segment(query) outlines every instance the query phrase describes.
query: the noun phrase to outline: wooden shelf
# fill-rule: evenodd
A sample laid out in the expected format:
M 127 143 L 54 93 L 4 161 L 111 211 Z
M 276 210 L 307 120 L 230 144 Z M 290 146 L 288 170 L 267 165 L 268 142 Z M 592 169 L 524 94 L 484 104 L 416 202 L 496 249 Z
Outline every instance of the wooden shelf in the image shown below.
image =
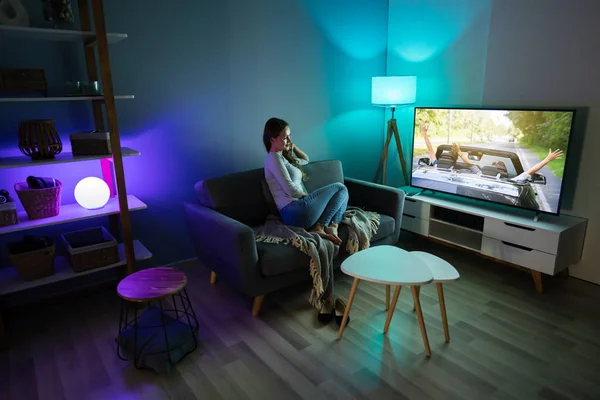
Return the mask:
M 43 96 L 35 97 L 0 97 L 0 102 L 47 102 L 70 101 L 87 101 L 91 100 L 100 101 L 104 101 L 104 96 L 72 96 L 50 97 L 41 97 Z M 115 96 L 115 100 L 119 100 L 133 99 L 136 97 L 133 95 L 121 95 Z
M 27 27 L 21 27 L 0 25 L 0 38 L 12 38 L 36 40 L 48 41 L 71 42 L 83 41 L 88 45 L 95 45 L 96 41 L 96 35 L 94 32 L 70 30 Z M 112 44 L 117 43 L 127 38 L 127 34 L 113 33 L 107 33 L 108 44 Z
M 109 269 L 120 267 L 126 264 L 123 244 L 118 244 L 120 259 L 118 263 L 82 272 L 74 272 L 67 257 L 57 257 L 55 260 L 55 267 L 54 274 L 46 277 L 30 281 L 24 281 L 19 278 L 16 270 L 12 267 L 4 268 L 0 269 L 0 296 L 25 290 L 89 274 Z M 138 261 L 150 259 L 152 254 L 140 241 L 134 240 L 133 245 L 134 245 L 135 259 Z
M 107 158 L 112 158 L 112 155 L 101 155 L 79 156 L 73 156 L 73 154 L 69 152 L 64 152 L 57 155 L 54 159 L 40 160 L 33 160 L 29 157 L 25 156 L 0 157 L 0 170 L 4 169 L 26 167 L 32 167 L 44 165 L 78 162 L 95 160 L 99 160 Z M 122 147 L 122 157 L 135 156 L 139 156 L 140 152 L 127 147 Z
M 72 204 L 61 205 L 60 214 L 54 217 L 33 220 L 29 220 L 24 211 L 18 213 L 19 223 L 15 225 L 0 227 L 0 234 L 3 234 L 47 226 L 67 223 L 114 214 L 119 214 L 120 211 L 117 197 L 110 199 L 108 203 L 101 209 L 93 210 L 87 210 L 80 206 L 76 203 Z M 127 198 L 129 210 L 134 211 L 147 208 L 147 205 L 141 201 L 136 197 L 128 194 Z

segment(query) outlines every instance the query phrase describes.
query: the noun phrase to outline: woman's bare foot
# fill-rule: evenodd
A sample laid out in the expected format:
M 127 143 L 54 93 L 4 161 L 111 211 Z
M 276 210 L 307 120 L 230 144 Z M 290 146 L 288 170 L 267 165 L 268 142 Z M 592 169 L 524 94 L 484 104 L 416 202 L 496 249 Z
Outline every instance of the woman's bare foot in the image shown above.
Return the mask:
M 326 232 L 325 228 L 321 225 L 320 224 L 316 224 L 313 228 L 310 229 L 310 232 L 318 233 L 317 234 L 327 240 L 329 240 L 335 244 L 341 244 L 341 239 L 336 235 Z
M 336 223 L 331 223 L 329 226 L 324 228 L 325 232 L 326 233 L 332 235 L 336 238 L 336 243 L 341 245 L 342 241 L 338 234 L 338 226 L 340 226 Z

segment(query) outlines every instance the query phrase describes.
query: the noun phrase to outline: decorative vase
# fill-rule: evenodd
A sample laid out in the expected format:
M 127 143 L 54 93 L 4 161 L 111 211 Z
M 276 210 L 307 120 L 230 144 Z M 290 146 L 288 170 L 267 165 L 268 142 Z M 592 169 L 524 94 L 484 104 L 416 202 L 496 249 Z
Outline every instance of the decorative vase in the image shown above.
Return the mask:
M 20 26 L 24 27 L 28 27 L 30 24 L 29 17 L 26 8 L 22 5 L 20 0 L 0 0 L 0 25 Z
M 44 15 L 46 20 L 52 22 L 54 28 L 60 28 L 67 27 L 74 22 L 74 14 L 72 9 L 71 0 L 42 0 L 44 8 Z
M 62 151 L 62 143 L 54 124 L 53 120 L 30 120 L 21 122 L 18 133 L 19 139 L 19 148 L 23 154 L 30 157 L 34 160 L 43 159 L 52 159 Z

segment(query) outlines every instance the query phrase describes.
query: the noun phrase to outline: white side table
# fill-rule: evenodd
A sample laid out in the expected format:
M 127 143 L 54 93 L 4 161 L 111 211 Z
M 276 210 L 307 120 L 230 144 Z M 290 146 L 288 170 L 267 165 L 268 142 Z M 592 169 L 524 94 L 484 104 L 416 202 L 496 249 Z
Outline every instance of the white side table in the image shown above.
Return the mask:
M 449 331 L 446 310 L 443 288 L 442 284 L 448 282 L 454 281 L 459 279 L 460 275 L 454 267 L 444 260 L 426 252 L 416 251 L 409 253 L 419 258 L 429 268 L 433 275 L 433 280 L 436 284 L 442 319 L 445 338 L 446 343 L 450 341 Z
M 422 285 L 429 283 L 433 280 L 433 274 L 421 258 L 395 246 L 382 245 L 363 250 L 348 257 L 341 265 L 341 270 L 346 274 L 354 278 L 343 319 L 338 334 L 338 341 L 342 338 L 343 333 L 354 298 L 360 280 L 364 280 L 387 285 L 397 285 L 393 300 L 393 307 L 389 309 L 384 330 L 384 334 L 388 330 L 401 286 L 410 286 L 419 322 L 421 332 L 427 356 L 431 354 L 417 289 Z

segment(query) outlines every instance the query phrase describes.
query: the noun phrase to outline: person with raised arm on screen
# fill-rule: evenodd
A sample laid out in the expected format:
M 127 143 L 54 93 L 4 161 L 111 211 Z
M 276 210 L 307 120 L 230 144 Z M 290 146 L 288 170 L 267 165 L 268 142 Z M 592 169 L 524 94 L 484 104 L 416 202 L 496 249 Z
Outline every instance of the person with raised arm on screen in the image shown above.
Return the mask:
M 532 178 L 536 173 L 553 160 L 561 159 L 563 155 L 563 151 L 559 149 L 553 151 L 550 147 L 548 150 L 548 155 L 542 160 L 529 169 L 512 178 L 509 178 L 509 180 L 521 183 L 532 180 Z M 476 165 L 462 152 L 458 143 L 453 143 L 452 146 L 454 150 L 459 156 L 465 164 L 467 164 L 472 172 L 478 172 L 480 168 Z M 502 161 L 494 161 L 491 165 L 501 169 L 507 172 L 506 164 Z

